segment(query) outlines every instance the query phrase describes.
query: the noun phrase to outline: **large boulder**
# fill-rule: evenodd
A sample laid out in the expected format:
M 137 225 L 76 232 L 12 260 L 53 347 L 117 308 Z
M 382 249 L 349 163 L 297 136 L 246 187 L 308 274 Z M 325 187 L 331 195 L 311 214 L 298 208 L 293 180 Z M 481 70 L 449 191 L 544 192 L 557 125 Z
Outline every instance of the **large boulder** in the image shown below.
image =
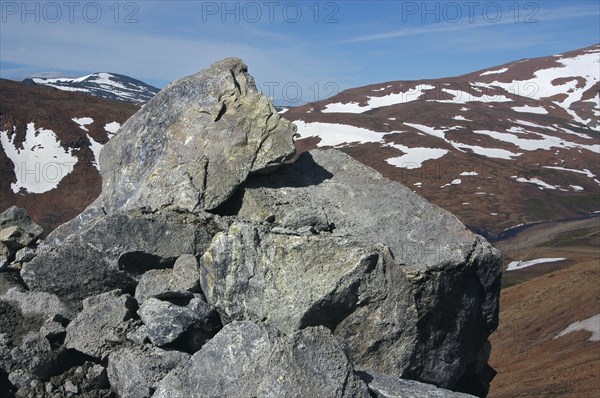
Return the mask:
M 202 214 L 192 216 L 183 214 L 166 212 L 153 214 L 140 212 L 128 212 L 102 216 L 84 224 L 81 229 L 63 239 L 55 239 L 51 234 L 46 242 L 39 247 L 37 257 L 23 267 L 21 276 L 30 289 L 46 291 L 57 295 L 73 306 L 79 308 L 83 299 L 90 296 L 116 289 L 130 290 L 134 288 L 142 274 L 151 269 L 172 267 L 176 259 L 186 253 L 203 252 L 216 232 L 220 230 L 212 215 Z
M 342 348 L 329 331 L 322 327 L 308 328 L 289 336 L 281 335 L 261 323 L 243 322 L 233 322 L 226 326 L 183 366 L 175 369 L 159 384 L 153 398 L 162 398 L 178 396 L 194 398 L 207 397 L 291 397 L 368 398 L 369 394 L 366 385 L 353 373 L 352 366 Z
M 101 203 L 107 212 L 140 208 L 157 209 L 169 207 L 191 211 L 215 209 L 228 198 L 250 173 L 263 172 L 273 169 L 295 152 L 293 141 L 295 127 L 288 121 L 280 117 L 268 98 L 259 92 L 243 61 L 236 58 L 227 58 L 198 73 L 175 81 L 157 95 L 123 125 L 118 134 L 106 144 L 100 155 L 101 173 L 103 181 Z
M 392 375 L 416 379 L 447 388 L 457 387 L 469 391 L 485 391 L 491 375 L 485 359 L 487 337 L 497 326 L 501 263 L 498 253 L 484 239 L 469 232 L 455 216 L 431 204 L 401 185 L 383 178 L 380 174 L 337 151 L 315 151 L 273 174 L 251 179 L 225 209 L 248 221 L 234 223 L 227 232 L 217 234 L 201 261 L 201 285 L 209 304 L 214 305 L 225 321 L 248 320 L 264 321 L 288 333 L 313 325 L 326 325 L 346 345 L 351 358 L 356 365 Z M 305 212 L 315 209 L 315 217 L 305 217 L 312 235 L 304 236 L 305 226 L 299 225 L 298 208 Z M 269 218 L 270 224 L 257 222 Z M 326 224 L 328 228 L 314 228 Z
M 84 354 L 100 359 L 106 358 L 110 352 L 125 342 L 130 326 L 129 321 L 135 316 L 136 304 L 134 299 L 128 295 L 116 290 L 85 299 L 83 303 L 83 309 L 67 327 L 66 331 L 65 346 L 70 349 L 74 349 Z
M 124 348 L 111 353 L 108 359 L 108 366 L 107 371 L 110 384 L 119 396 L 130 398 L 145 398 L 150 397 L 156 388 L 158 383 L 174 368 L 188 361 L 190 357 L 188 354 L 176 351 L 170 351 L 164 350 L 151 346 L 139 346 L 131 348 Z

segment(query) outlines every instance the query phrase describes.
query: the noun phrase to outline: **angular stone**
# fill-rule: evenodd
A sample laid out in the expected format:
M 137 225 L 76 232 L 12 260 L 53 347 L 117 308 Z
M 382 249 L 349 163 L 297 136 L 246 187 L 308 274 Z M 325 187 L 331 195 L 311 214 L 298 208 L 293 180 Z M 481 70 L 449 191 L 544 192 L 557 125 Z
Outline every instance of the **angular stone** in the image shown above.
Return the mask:
M 24 231 L 24 235 L 32 240 L 23 246 L 27 246 L 29 243 L 34 242 L 43 235 L 43 229 L 39 225 L 32 221 L 29 215 L 25 209 L 12 206 L 0 214 L 0 231 L 13 226 L 19 226 Z
M 6 293 L 0 296 L 0 301 L 5 301 L 14 303 L 24 315 L 38 315 L 46 318 L 58 315 L 69 317 L 73 315 L 73 311 L 68 308 L 62 301 L 60 298 L 53 294 L 42 292 L 24 291 L 19 287 L 14 287 L 9 289 Z
M 203 346 L 201 350 L 194 354 L 188 363 L 171 371 L 159 384 L 153 398 L 170 398 L 175 396 L 188 397 L 229 397 L 246 398 L 257 397 L 256 392 L 268 365 L 270 352 L 276 335 L 261 324 L 246 322 L 234 322 L 225 326 L 216 336 Z
M 143 274 L 136 288 L 135 297 L 141 305 L 147 298 L 154 297 L 166 298 L 182 296 L 180 293 L 198 293 L 200 288 L 199 279 L 200 275 L 197 261 L 194 255 L 188 254 L 180 257 L 176 260 L 173 269 L 151 270 Z
M 277 339 L 272 350 L 266 372 L 258 388 L 257 396 L 273 398 L 295 396 L 302 397 L 361 398 L 369 398 L 370 394 L 364 382 L 354 375 L 352 365 L 346 356 L 342 348 L 328 329 L 321 327 L 310 327 L 287 337 L 282 337 Z
M 347 347 L 352 360 L 357 365 L 392 375 L 415 379 L 449 388 L 486 377 L 485 372 L 480 372 L 481 353 L 488 336 L 497 326 L 501 263 L 499 254 L 484 239 L 469 232 L 456 217 L 421 198 L 402 185 L 383 178 L 380 174 L 336 150 L 304 153 L 296 163 L 284 166 L 272 174 L 250 178 L 233 202 L 238 204 L 237 216 L 248 221 L 263 219 L 266 214 L 276 215 L 272 232 L 268 226 L 237 222 L 225 233 L 217 234 L 201 261 L 201 285 L 209 303 L 217 308 L 223 320 L 264 320 L 287 333 L 311 325 L 328 326 Z M 308 209 L 322 209 L 333 232 L 323 231 L 319 236 L 298 236 L 283 223 L 287 215 Z
M 328 330 L 322 327 L 308 328 L 289 336 L 282 336 L 262 323 L 240 322 L 232 322 L 225 327 L 183 366 L 175 369 L 160 383 L 153 398 L 163 398 L 175 396 L 196 397 L 211 397 L 215 396 L 243 398 L 248 397 L 318 397 L 339 398 L 346 397 L 369 398 L 367 386 L 352 371 L 352 366 L 339 344 Z
M 129 295 L 123 295 L 120 291 L 116 290 L 86 299 L 83 303 L 83 309 L 67 327 L 65 342 L 66 348 L 73 349 L 90 356 L 103 359 L 113 350 L 124 342 L 130 325 L 127 321 L 135 315 L 136 305 L 135 300 Z
M 359 376 L 368 383 L 369 388 L 376 398 L 403 398 L 407 397 L 416 398 L 474 398 L 474 396 L 438 388 L 436 386 L 411 380 L 406 380 L 390 376 L 373 371 L 359 371 Z
M 217 320 L 214 309 L 208 305 L 200 295 L 195 295 L 184 307 L 170 302 L 152 298 L 145 301 L 140 308 L 138 312 L 142 321 L 146 327 L 146 331 L 149 338 L 154 345 L 163 346 L 176 340 L 186 332 L 193 325 L 197 325 L 206 327 L 205 333 L 212 337 L 216 325 L 211 325 Z
M 41 290 L 56 294 L 73 307 L 80 307 L 82 299 L 90 296 L 115 289 L 131 289 L 137 282 L 137 277 L 150 269 L 171 266 L 176 258 L 185 253 L 203 252 L 214 234 L 220 229 L 214 221 L 214 216 L 205 214 L 193 215 L 164 212 L 160 214 L 131 213 L 127 214 L 116 214 L 93 219 L 67 238 L 55 239 L 51 233 L 45 244 L 40 245 L 37 257 L 25 264 L 20 275 L 31 290 Z
M 169 371 L 176 367 L 186 363 L 190 358 L 189 354 L 176 351 L 168 351 L 151 346 L 140 346 L 132 348 L 125 348 L 114 352 L 109 355 L 107 373 L 111 385 L 118 395 L 122 397 L 135 398 L 145 398 L 151 396 L 156 388 L 159 381 L 163 379 Z
M 230 197 L 237 187 L 251 173 L 270 171 L 295 152 L 293 139 L 296 129 L 290 122 L 280 117 L 268 98 L 259 92 L 243 61 L 236 58 L 227 58 L 195 74 L 175 81 L 157 95 L 121 127 L 119 134 L 105 145 L 100 157 L 101 171 L 103 181 L 101 201 L 107 213 L 142 208 L 159 210 L 167 207 L 192 211 L 214 209 Z

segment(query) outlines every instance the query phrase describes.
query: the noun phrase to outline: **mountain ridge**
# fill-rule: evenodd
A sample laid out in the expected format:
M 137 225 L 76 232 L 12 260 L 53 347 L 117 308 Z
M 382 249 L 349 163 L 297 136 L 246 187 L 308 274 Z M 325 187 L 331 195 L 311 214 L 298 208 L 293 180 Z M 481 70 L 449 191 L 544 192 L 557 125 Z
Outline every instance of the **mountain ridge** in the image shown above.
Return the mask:
M 91 74 L 76 78 L 53 78 L 31 77 L 22 81 L 27 84 L 46 86 L 65 91 L 86 93 L 97 97 L 137 104 L 142 104 L 147 102 L 160 91 L 160 89 L 128 76 L 116 73 L 100 72 L 96 72 Z

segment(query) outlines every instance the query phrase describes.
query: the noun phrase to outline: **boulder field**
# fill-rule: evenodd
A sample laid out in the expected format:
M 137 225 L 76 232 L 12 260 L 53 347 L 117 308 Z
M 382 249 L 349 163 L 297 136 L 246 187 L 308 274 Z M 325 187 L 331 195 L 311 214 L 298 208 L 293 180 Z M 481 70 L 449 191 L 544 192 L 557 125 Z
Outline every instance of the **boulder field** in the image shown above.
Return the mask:
M 102 195 L 80 215 L 39 241 L 42 233 L 21 210 L 13 207 L 0 215 L 0 393 L 22 397 L 333 397 L 450 397 L 485 396 L 495 372 L 486 364 L 491 349 L 487 338 L 497 328 L 501 269 L 500 254 L 483 238 L 470 232 L 456 217 L 337 150 L 318 150 L 294 156 L 295 127 L 279 115 L 270 101 L 260 93 L 242 60 L 229 57 L 193 75 L 173 82 L 130 118 L 101 151 Z

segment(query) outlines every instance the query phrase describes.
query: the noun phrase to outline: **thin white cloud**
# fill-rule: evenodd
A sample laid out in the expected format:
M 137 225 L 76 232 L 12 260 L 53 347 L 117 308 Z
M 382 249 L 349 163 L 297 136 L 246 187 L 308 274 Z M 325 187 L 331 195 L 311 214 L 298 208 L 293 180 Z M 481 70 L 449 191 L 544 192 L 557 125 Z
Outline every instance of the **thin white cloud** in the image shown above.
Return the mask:
M 540 23 L 558 20 L 600 15 L 599 7 L 592 8 L 588 7 L 571 7 L 567 6 L 553 9 L 540 9 L 530 15 L 520 16 L 518 21 L 515 20 L 515 15 L 511 14 L 502 18 L 496 22 L 491 22 L 481 18 L 472 22 L 468 18 L 464 18 L 455 23 L 451 22 L 445 22 L 437 24 L 422 24 L 423 26 L 402 29 L 357 36 L 348 39 L 344 43 L 353 43 L 391 39 L 396 38 L 440 33 L 485 28 L 483 27 L 491 28 L 499 26 L 512 24 L 513 25 L 524 24 L 523 20 L 527 19 L 532 23 Z

